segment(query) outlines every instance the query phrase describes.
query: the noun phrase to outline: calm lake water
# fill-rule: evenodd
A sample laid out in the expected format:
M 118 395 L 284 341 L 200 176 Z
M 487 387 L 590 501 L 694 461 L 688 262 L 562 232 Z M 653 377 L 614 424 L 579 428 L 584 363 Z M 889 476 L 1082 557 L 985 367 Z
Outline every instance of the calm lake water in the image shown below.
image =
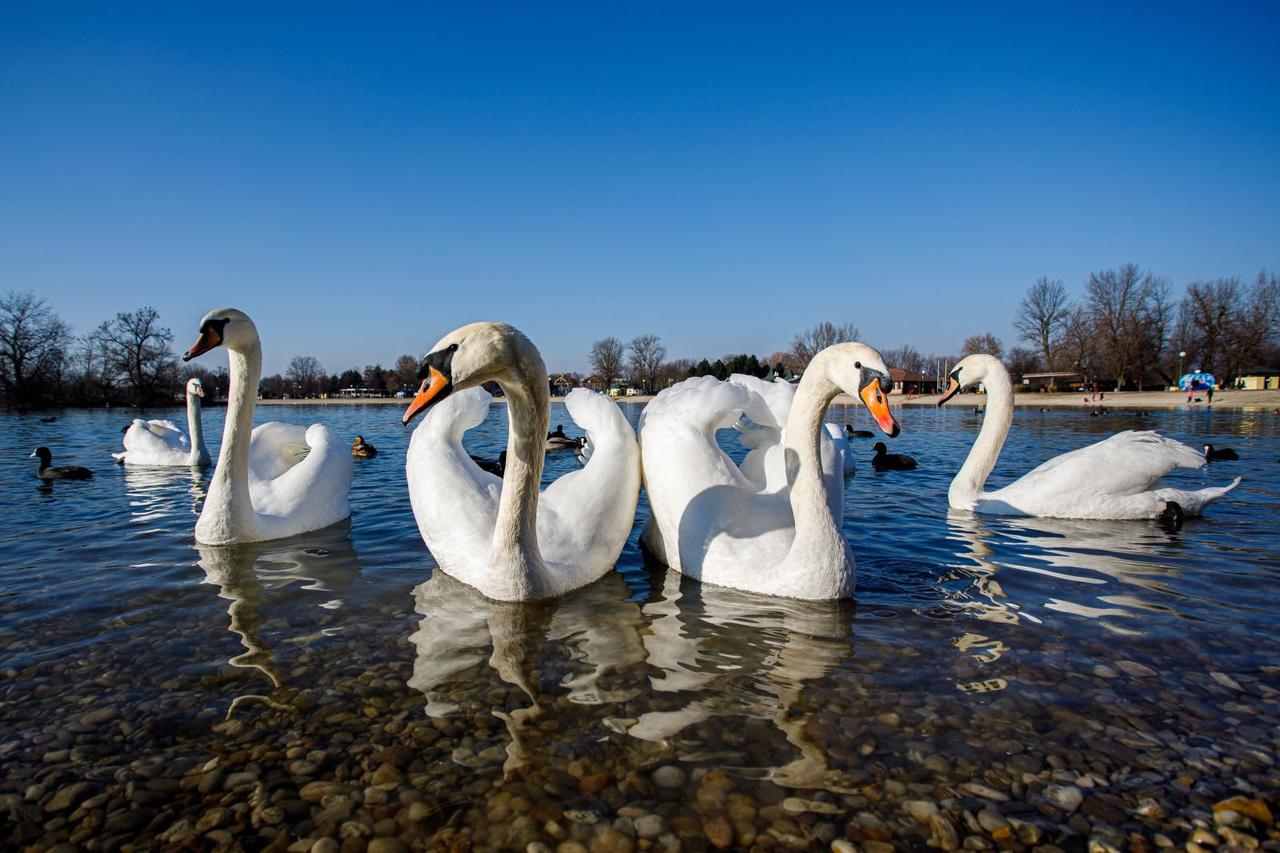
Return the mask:
M 493 604 L 437 571 L 415 528 L 403 477 L 408 434 L 397 406 L 260 407 L 256 421 L 325 422 L 346 437 L 360 432 L 381 454 L 355 463 L 350 525 L 290 540 L 223 550 L 196 546 L 191 533 L 209 475 L 181 469 L 125 469 L 111 459 L 132 412 L 69 410 L 47 425 L 34 415 L 4 415 L 0 432 L 0 755 L 0 845 L 63 842 L 112 850 L 123 843 L 342 851 L 416 848 L 569 850 L 772 848 L 974 848 L 1146 849 L 1168 843 L 1267 840 L 1280 781 L 1274 750 L 1280 739 L 1280 416 L 1226 411 L 1154 412 L 1147 415 L 1020 411 L 991 485 L 1002 485 L 1046 458 L 1129 427 L 1238 449 L 1242 460 L 1174 475 L 1178 484 L 1217 484 L 1243 474 L 1242 487 L 1176 532 L 1148 522 L 1104 523 L 979 518 L 947 512 L 945 490 L 976 435 L 981 416 L 967 411 L 904 408 L 895 449 L 918 458 L 918 471 L 874 473 L 869 440 L 854 445 L 864 458 L 847 489 L 845 531 L 859 560 L 856 602 L 797 603 L 696 585 L 645 562 L 637 546 L 646 501 L 615 575 L 557 601 L 532 605 Z M 34 446 L 51 446 L 57 464 L 89 465 L 93 482 L 38 483 Z M 505 444 L 505 408 L 469 436 L 473 454 L 495 457 Z M 579 464 L 565 452 L 548 456 L 547 481 Z M 215 457 L 223 411 L 204 414 Z M 833 408 L 831 418 L 868 426 L 865 412 Z M 579 435 L 560 405 L 551 418 Z

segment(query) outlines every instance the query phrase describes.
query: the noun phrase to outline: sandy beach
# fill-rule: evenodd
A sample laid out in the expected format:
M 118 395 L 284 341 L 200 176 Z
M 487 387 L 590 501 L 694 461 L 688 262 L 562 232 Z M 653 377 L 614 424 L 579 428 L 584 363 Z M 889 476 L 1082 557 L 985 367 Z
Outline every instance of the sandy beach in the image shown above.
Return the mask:
M 1083 394 L 1065 393 L 1048 394 L 1034 393 L 1015 394 L 1015 406 L 1074 409 L 1098 406 L 1109 408 L 1183 408 L 1187 406 L 1185 392 L 1146 391 L 1142 392 L 1108 392 L 1103 400 L 1086 402 Z M 1222 409 L 1280 409 L 1280 390 L 1215 392 L 1213 406 Z M 281 399 L 259 400 L 258 405 L 409 405 L 404 398 L 341 398 L 337 399 Z M 937 404 L 940 395 L 925 395 L 908 398 L 895 394 L 890 398 L 893 406 L 932 406 Z M 948 406 L 980 406 L 985 404 L 985 394 L 963 393 L 950 400 Z M 618 399 L 621 403 L 644 404 L 651 400 L 653 396 L 639 395 Z M 837 395 L 832 404 L 851 405 L 857 402 L 852 396 Z M 1200 402 L 1191 405 L 1198 407 L 1208 405 L 1204 392 L 1197 392 Z M 564 397 L 552 397 L 552 403 L 563 402 Z M 494 402 L 503 402 L 504 398 L 496 397 Z

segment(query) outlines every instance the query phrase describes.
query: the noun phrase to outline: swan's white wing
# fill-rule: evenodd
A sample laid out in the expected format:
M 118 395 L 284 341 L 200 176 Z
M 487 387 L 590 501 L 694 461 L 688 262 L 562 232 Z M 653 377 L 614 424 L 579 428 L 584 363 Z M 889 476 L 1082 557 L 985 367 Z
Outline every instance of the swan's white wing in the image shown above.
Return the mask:
M 653 513 L 645 541 L 669 566 L 700 579 L 717 582 L 711 567 L 736 565 L 742 570 L 775 564 L 784 557 L 793 535 L 790 508 L 785 495 L 759 495 L 759 485 L 747 478 L 715 442 L 715 430 L 733 425 L 752 401 L 751 393 L 740 383 L 721 382 L 709 376 L 682 381 L 660 393 L 647 406 L 641 418 L 640 439 L 645 485 Z
M 639 450 L 634 431 L 617 404 L 607 396 L 578 387 L 566 395 L 565 404 L 573 421 L 586 432 L 592 450 L 583 469 L 564 474 L 546 488 L 539 498 L 537 524 L 539 548 L 548 569 L 563 581 L 566 592 L 595 580 L 614 565 L 633 527 L 641 478 Z
M 1124 431 L 1094 444 L 1054 457 L 1003 489 L 982 494 L 977 510 L 997 512 L 1011 510 L 1032 515 L 1090 518 L 1142 517 L 1163 510 L 1164 499 L 1151 487 L 1176 468 L 1201 468 L 1205 463 L 1203 455 L 1188 446 L 1150 431 Z
M 483 423 L 493 397 L 479 387 L 456 392 L 430 408 L 412 434 L 406 458 L 406 471 L 412 508 L 421 534 L 435 559 L 455 577 L 472 586 L 481 586 L 478 580 L 487 570 L 502 481 L 496 476 L 480 469 L 463 448 L 462 437 L 466 431 Z
M 149 420 L 135 419 L 125 433 L 123 439 L 124 453 L 113 454 L 117 459 L 128 464 L 151 465 L 184 465 L 190 463 L 190 446 L 187 438 L 171 420 Z
M 353 470 L 351 451 L 328 427 L 318 423 L 308 427 L 272 422 L 259 425 L 252 432 L 250 446 L 250 494 L 254 509 L 263 519 L 263 524 L 286 526 L 290 529 L 315 530 L 350 516 L 348 497 Z

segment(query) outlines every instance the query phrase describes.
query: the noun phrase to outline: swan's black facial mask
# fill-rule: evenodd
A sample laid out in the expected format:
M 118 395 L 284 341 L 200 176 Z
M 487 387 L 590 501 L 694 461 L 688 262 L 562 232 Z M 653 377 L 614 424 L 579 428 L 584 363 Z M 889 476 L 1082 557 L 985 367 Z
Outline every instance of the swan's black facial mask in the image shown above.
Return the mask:
M 960 370 L 958 369 L 949 375 L 948 382 L 948 387 L 944 396 L 936 404 L 940 407 L 961 391 L 962 386 L 959 378 Z
M 225 325 L 229 322 L 229 318 L 211 318 L 202 323 L 197 341 L 182 355 L 182 360 L 186 362 L 222 344 L 224 336 Z
M 872 415 L 883 432 L 894 438 L 900 433 L 900 428 L 890 409 L 888 402 L 888 394 L 893 385 L 890 378 L 884 373 L 874 369 L 865 367 L 859 363 L 860 375 L 859 397 Z
M 448 347 L 425 356 L 420 364 L 418 376 L 421 381 L 420 387 L 416 396 L 402 417 L 402 423 L 407 426 L 413 419 L 436 403 L 446 398 L 453 391 L 452 374 L 452 358 L 457 349 L 457 344 L 453 344 Z

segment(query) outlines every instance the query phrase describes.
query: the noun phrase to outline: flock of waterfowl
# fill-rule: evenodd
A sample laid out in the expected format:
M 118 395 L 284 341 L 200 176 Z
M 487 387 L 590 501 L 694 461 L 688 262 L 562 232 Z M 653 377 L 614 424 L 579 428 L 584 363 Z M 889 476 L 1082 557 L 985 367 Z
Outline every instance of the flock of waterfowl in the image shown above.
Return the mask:
M 817 353 L 796 385 L 744 376 L 691 378 L 662 391 L 644 407 L 637 433 L 611 398 L 579 387 L 564 399 L 571 418 L 587 435 L 581 440 L 548 428 L 550 401 L 545 365 L 536 347 L 517 329 L 502 323 L 473 323 L 447 334 L 420 361 L 420 388 L 401 418 L 406 426 L 419 417 L 405 460 L 409 494 L 419 531 L 443 571 L 495 599 L 513 601 L 552 597 L 593 582 L 613 567 L 633 527 L 640 488 L 645 487 L 652 512 L 641 542 L 656 559 L 701 581 L 759 593 L 806 599 L 833 599 L 853 594 L 855 557 L 842 532 L 844 477 L 853 470 L 852 440 L 872 434 L 822 422 L 832 400 L 842 392 L 862 402 L 886 436 L 897 436 L 900 427 L 889 407 L 889 371 L 877 350 L 860 343 L 839 343 Z M 353 460 L 378 453 L 360 435 L 348 449 L 326 425 L 252 424 L 263 353 L 257 328 L 244 312 L 228 308 L 208 312 L 185 362 L 220 346 L 229 351 L 230 389 L 221 450 L 195 530 L 196 541 L 214 546 L 283 538 L 329 526 L 348 517 Z M 982 429 L 948 493 L 950 508 L 980 513 L 1083 519 L 1164 519 L 1179 522 L 1240 484 L 1189 490 L 1159 484 L 1174 468 L 1199 468 L 1211 459 L 1236 458 L 1235 452 L 1206 445 L 1203 453 L 1151 431 L 1128 431 L 1051 459 L 1001 490 L 983 491 L 1012 423 L 1013 388 L 1005 366 L 989 355 L 970 355 L 954 366 L 943 404 L 963 388 L 982 384 L 988 391 Z M 135 420 L 126 430 L 120 462 L 129 465 L 209 465 L 200 423 L 201 381 L 187 383 L 188 435 L 170 421 Z M 495 381 L 505 393 L 509 423 L 507 449 L 494 462 L 469 455 L 462 436 L 485 419 L 492 398 L 480 385 Z M 584 465 L 539 490 L 547 450 L 572 448 Z M 52 467 L 50 450 L 37 448 L 42 479 L 85 479 L 93 475 L 83 467 Z M 910 470 L 917 462 L 877 442 L 872 465 L 878 470 Z M 719 447 L 716 431 L 735 427 L 748 453 L 738 465 Z

